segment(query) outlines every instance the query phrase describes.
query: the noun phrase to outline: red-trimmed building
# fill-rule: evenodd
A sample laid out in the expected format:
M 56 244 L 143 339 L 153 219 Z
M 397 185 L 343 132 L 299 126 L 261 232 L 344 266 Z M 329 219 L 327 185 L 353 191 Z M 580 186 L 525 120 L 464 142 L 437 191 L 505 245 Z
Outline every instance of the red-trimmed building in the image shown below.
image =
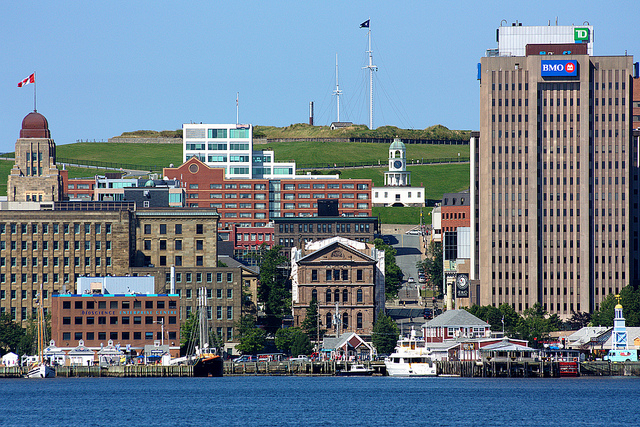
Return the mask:
M 295 179 L 227 179 L 223 168 L 213 168 L 193 157 L 177 168 L 164 168 L 163 177 L 179 180 L 186 193 L 188 207 L 197 207 L 216 208 L 221 215 L 220 226 L 225 229 L 235 225 L 243 227 L 265 227 L 270 219 L 282 217 L 311 217 L 317 215 L 317 199 L 337 199 L 340 214 L 347 216 L 371 216 L 372 206 L 371 195 L 372 183 L 370 179 L 340 179 L 335 176 L 298 175 Z

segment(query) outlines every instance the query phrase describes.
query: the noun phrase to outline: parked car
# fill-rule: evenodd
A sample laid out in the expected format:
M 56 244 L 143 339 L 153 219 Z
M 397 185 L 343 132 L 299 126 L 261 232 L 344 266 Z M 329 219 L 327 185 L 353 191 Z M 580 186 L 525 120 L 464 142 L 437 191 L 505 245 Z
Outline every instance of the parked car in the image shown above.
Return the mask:
M 424 275 L 420 275 L 422 276 L 419 276 L 419 283 L 426 283 L 426 277 Z
M 234 363 L 240 363 L 257 362 L 258 360 L 257 356 L 253 355 L 242 355 L 234 360 Z
M 289 360 L 293 362 L 303 362 L 310 361 L 310 359 L 308 356 L 304 355 L 299 355 L 296 357 L 291 357 Z

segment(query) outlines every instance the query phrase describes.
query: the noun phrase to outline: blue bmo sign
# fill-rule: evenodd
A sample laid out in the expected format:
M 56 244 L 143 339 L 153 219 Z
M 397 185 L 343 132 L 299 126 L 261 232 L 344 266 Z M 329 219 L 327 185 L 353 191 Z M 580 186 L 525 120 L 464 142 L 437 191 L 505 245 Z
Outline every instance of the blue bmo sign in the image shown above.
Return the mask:
M 561 77 L 578 76 L 578 65 L 576 60 L 541 60 L 541 76 L 554 76 Z

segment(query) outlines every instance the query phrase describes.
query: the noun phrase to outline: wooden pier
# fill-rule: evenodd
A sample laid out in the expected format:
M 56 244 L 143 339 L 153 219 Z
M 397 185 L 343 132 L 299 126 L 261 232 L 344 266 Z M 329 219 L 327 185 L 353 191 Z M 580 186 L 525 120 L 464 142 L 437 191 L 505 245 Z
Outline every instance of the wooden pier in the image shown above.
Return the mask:
M 550 361 L 494 361 L 487 362 L 436 361 L 436 367 L 438 376 L 483 377 L 525 377 L 552 378 L 560 376 L 559 362 Z M 354 362 L 335 361 L 303 362 L 264 362 L 234 363 L 229 361 L 224 363 L 224 376 L 249 376 L 258 375 L 281 376 L 334 376 L 338 370 L 346 370 L 346 365 L 350 365 Z M 56 367 L 56 377 L 193 377 L 193 367 L 184 365 L 174 366 L 150 365 L 127 365 L 106 367 L 92 366 L 74 366 Z M 640 376 L 640 362 L 613 363 L 606 361 L 593 361 L 578 363 L 579 376 Z M 21 367 L 0 367 L 0 378 L 20 378 L 24 375 Z M 384 361 L 362 362 L 366 367 L 374 369 L 374 375 L 381 376 L 386 375 Z
M 241 363 L 225 362 L 224 367 L 224 376 L 268 375 L 316 376 L 330 376 L 335 375 L 338 370 L 346 370 L 348 364 L 352 366 L 353 362 L 337 361 L 293 361 L 283 361 L 281 362 L 253 362 Z M 368 368 L 374 369 L 373 375 L 386 375 L 386 369 L 383 361 L 376 361 L 374 362 L 358 362 Z

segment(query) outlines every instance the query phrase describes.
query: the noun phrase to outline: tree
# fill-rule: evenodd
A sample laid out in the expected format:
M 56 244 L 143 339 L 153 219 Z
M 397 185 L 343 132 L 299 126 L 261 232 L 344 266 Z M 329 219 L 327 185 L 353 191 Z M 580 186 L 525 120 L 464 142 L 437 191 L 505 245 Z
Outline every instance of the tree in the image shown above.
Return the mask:
M 568 330 L 578 330 L 586 326 L 590 323 L 591 319 L 591 314 L 586 312 L 578 312 L 572 311 L 572 317 L 565 322 L 565 325 Z
M 302 323 L 302 330 L 308 335 L 310 340 L 314 341 L 318 341 L 318 304 L 316 298 L 312 298 L 309 307 L 307 308 L 306 315 Z M 320 329 L 320 340 L 326 331 L 327 330 Z
M 491 325 L 491 331 L 502 331 L 502 314 L 498 308 L 491 306 L 480 306 L 475 304 L 466 310 L 480 319 L 485 321 Z
M 21 341 L 25 336 L 25 330 L 17 323 L 13 321 L 9 315 L 6 313 L 1 315 L 0 316 L 0 354 L 3 355 L 9 352 L 12 352 L 22 354 L 26 353 L 19 353 L 18 349 Z
M 312 353 L 313 347 L 310 340 L 308 335 L 302 331 L 299 330 L 293 333 L 293 341 L 291 347 L 291 353 L 294 355 L 308 355 Z
M 281 328 L 277 330 L 275 337 L 275 344 L 276 348 L 283 352 L 283 353 L 290 354 L 291 348 L 293 342 L 294 334 L 298 328 Z
M 251 315 L 246 315 L 241 317 L 241 318 L 237 325 L 239 344 L 235 346 L 237 350 L 244 354 L 255 354 L 262 350 L 264 347 L 266 339 L 266 332 L 263 330 L 255 326 L 255 320 Z
M 266 333 L 264 330 L 257 328 L 253 328 L 245 333 L 242 337 L 239 338 L 239 344 L 235 345 L 237 350 L 244 354 L 256 354 L 263 349 L 265 344 L 266 338 Z
M 626 322 L 626 326 L 636 327 L 640 325 L 640 289 L 629 285 L 620 290 L 620 303 L 623 307 L 623 312 Z M 595 326 L 613 326 L 614 313 L 614 309 L 618 302 L 614 294 L 609 294 L 601 303 L 599 309 L 592 314 L 591 319 L 591 324 Z
M 559 327 L 561 322 L 558 316 L 554 315 L 547 317 L 547 314 L 540 303 L 536 303 L 533 307 L 525 310 L 518 321 L 517 331 L 520 338 L 527 340 L 532 343 L 540 339 L 548 337 L 550 332 L 559 330 Z
M 379 354 L 388 354 L 392 353 L 396 345 L 399 335 L 399 331 L 398 327 L 391 317 L 388 316 L 381 311 L 380 311 L 374 324 L 372 332 L 372 342 L 374 346 Z
M 266 250 L 262 245 L 259 258 L 260 271 L 258 293 L 258 300 L 264 304 L 264 309 L 266 317 L 266 327 L 271 332 L 276 332 L 281 325 L 282 318 L 289 312 L 291 305 L 291 293 L 287 286 L 287 277 L 284 276 L 281 266 L 287 263 L 287 258 L 279 254 L 282 246 L 274 246 L 271 250 Z
M 391 300 L 397 298 L 398 292 L 401 286 L 402 272 L 395 259 L 397 252 L 393 247 L 384 243 L 382 239 L 374 239 L 373 243 L 378 250 L 385 250 L 385 296 L 387 300 Z
M 180 349 L 181 355 L 194 354 L 196 346 L 199 346 L 199 321 L 197 312 L 191 312 L 180 328 Z
M 442 245 L 433 241 L 431 241 L 428 248 L 428 256 L 422 261 L 417 263 L 417 268 L 423 270 L 434 292 L 441 293 L 443 292 L 443 258 Z

